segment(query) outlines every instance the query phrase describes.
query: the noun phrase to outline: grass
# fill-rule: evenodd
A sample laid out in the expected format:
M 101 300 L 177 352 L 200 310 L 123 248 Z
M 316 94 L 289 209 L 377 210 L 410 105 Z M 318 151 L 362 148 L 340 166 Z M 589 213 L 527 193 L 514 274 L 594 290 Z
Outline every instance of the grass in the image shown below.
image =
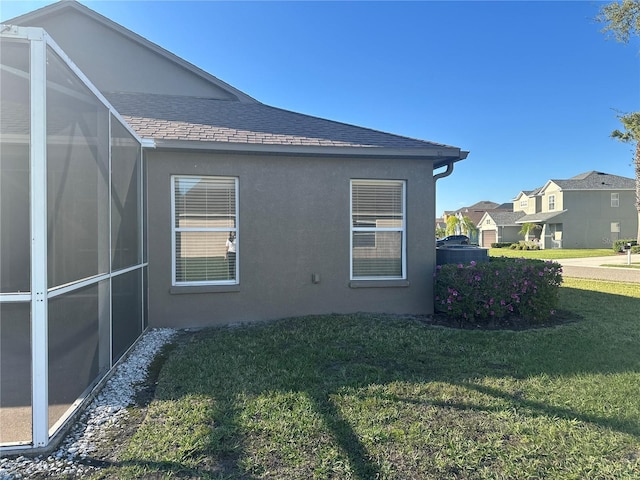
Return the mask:
M 469 331 L 430 326 L 415 318 L 368 314 L 312 316 L 236 328 L 216 328 L 199 331 L 172 352 L 160 372 L 156 393 L 143 424 L 124 445 L 114 466 L 100 472 L 94 478 L 306 479 L 509 479 L 532 478 L 559 479 L 640 479 L 640 347 L 640 286 L 566 278 L 561 292 L 561 306 L 581 316 L 582 320 L 552 328 L 523 331 Z
M 605 249 L 555 249 L 533 250 L 512 250 L 508 248 L 491 248 L 489 251 L 489 256 L 503 256 L 513 258 L 528 258 L 554 260 L 560 259 L 573 258 L 597 257 L 604 256 L 616 256 L 617 254 L 611 248 Z

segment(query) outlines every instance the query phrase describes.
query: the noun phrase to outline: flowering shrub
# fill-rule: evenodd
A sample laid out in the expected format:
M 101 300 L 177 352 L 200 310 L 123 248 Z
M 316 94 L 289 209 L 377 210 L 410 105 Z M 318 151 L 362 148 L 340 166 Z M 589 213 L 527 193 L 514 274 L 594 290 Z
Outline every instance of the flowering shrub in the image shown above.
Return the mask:
M 553 315 L 558 304 L 558 290 L 562 282 L 561 265 L 556 262 L 530 259 L 521 259 L 501 257 L 492 257 L 489 262 L 463 264 L 450 264 L 436 266 L 434 291 L 435 297 L 435 310 L 463 323 L 486 324 L 507 320 L 520 319 L 530 323 L 543 323 Z

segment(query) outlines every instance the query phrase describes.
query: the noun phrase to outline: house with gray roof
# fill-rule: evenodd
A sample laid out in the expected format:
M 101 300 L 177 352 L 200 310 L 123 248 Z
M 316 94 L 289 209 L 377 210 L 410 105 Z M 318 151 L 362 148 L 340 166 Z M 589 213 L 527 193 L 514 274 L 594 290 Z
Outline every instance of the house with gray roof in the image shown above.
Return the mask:
M 494 209 L 484 213 L 478 224 L 479 245 L 486 248 L 490 248 L 492 243 L 510 242 L 515 243 L 523 239 L 519 232 L 522 227 L 516 222 L 525 215 L 521 212 L 516 212 L 505 210 Z
M 45 447 L 80 402 L 111 369 L 147 327 L 196 327 L 265 320 L 298 315 L 369 311 L 428 314 L 433 312 L 433 272 L 435 268 L 435 191 L 437 179 L 452 173 L 455 163 L 468 156 L 461 148 L 323 119 L 266 105 L 183 59 L 75 1 L 65 0 L 2 23 L 1 65 L 0 280 L 3 348 L 0 363 L 15 375 L 1 375 L 0 415 L 15 416 L 26 410 L 27 433 L 0 429 L 0 445 Z
M 637 211 L 635 207 L 635 179 L 619 176 L 597 171 L 589 171 L 567 179 L 552 179 L 547 181 L 544 186 L 528 191 L 522 190 L 513 200 L 514 215 L 503 218 L 502 236 L 496 223 L 484 218 L 480 227 L 483 245 L 488 246 L 495 235 L 498 242 L 519 241 L 523 238 L 514 238 L 513 232 L 520 230 L 525 223 L 531 223 L 539 226 L 535 233 L 541 248 L 609 248 L 614 241 L 625 238 L 635 238 L 638 224 Z

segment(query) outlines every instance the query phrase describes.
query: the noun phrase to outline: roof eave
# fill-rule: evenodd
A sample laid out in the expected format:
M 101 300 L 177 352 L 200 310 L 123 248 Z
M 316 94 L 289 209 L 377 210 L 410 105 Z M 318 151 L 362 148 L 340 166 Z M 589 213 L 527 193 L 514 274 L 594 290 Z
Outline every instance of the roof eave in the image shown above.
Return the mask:
M 338 157 L 360 157 L 392 159 L 397 158 L 430 160 L 434 162 L 434 169 L 466 158 L 469 153 L 453 147 L 413 148 L 406 148 L 355 146 L 333 146 L 295 145 L 223 142 L 188 140 L 176 140 L 148 139 L 154 143 L 156 149 L 202 151 L 275 155 L 327 156 Z

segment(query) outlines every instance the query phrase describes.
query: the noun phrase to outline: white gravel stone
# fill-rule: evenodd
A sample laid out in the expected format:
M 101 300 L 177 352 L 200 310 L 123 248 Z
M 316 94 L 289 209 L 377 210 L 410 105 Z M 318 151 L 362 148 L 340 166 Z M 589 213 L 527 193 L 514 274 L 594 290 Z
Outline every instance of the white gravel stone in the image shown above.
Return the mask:
M 117 367 L 98 395 L 85 410 L 62 442 L 58 449 L 47 457 L 34 457 L 0 458 L 0 480 L 16 480 L 37 475 L 46 475 L 59 474 L 81 476 L 89 474 L 95 468 L 78 462 L 91 454 L 110 428 L 117 427 L 128 415 L 126 408 L 133 404 L 140 384 L 145 380 L 150 363 L 161 348 L 172 339 L 177 331 L 173 329 L 154 329 L 145 332 L 125 361 Z

